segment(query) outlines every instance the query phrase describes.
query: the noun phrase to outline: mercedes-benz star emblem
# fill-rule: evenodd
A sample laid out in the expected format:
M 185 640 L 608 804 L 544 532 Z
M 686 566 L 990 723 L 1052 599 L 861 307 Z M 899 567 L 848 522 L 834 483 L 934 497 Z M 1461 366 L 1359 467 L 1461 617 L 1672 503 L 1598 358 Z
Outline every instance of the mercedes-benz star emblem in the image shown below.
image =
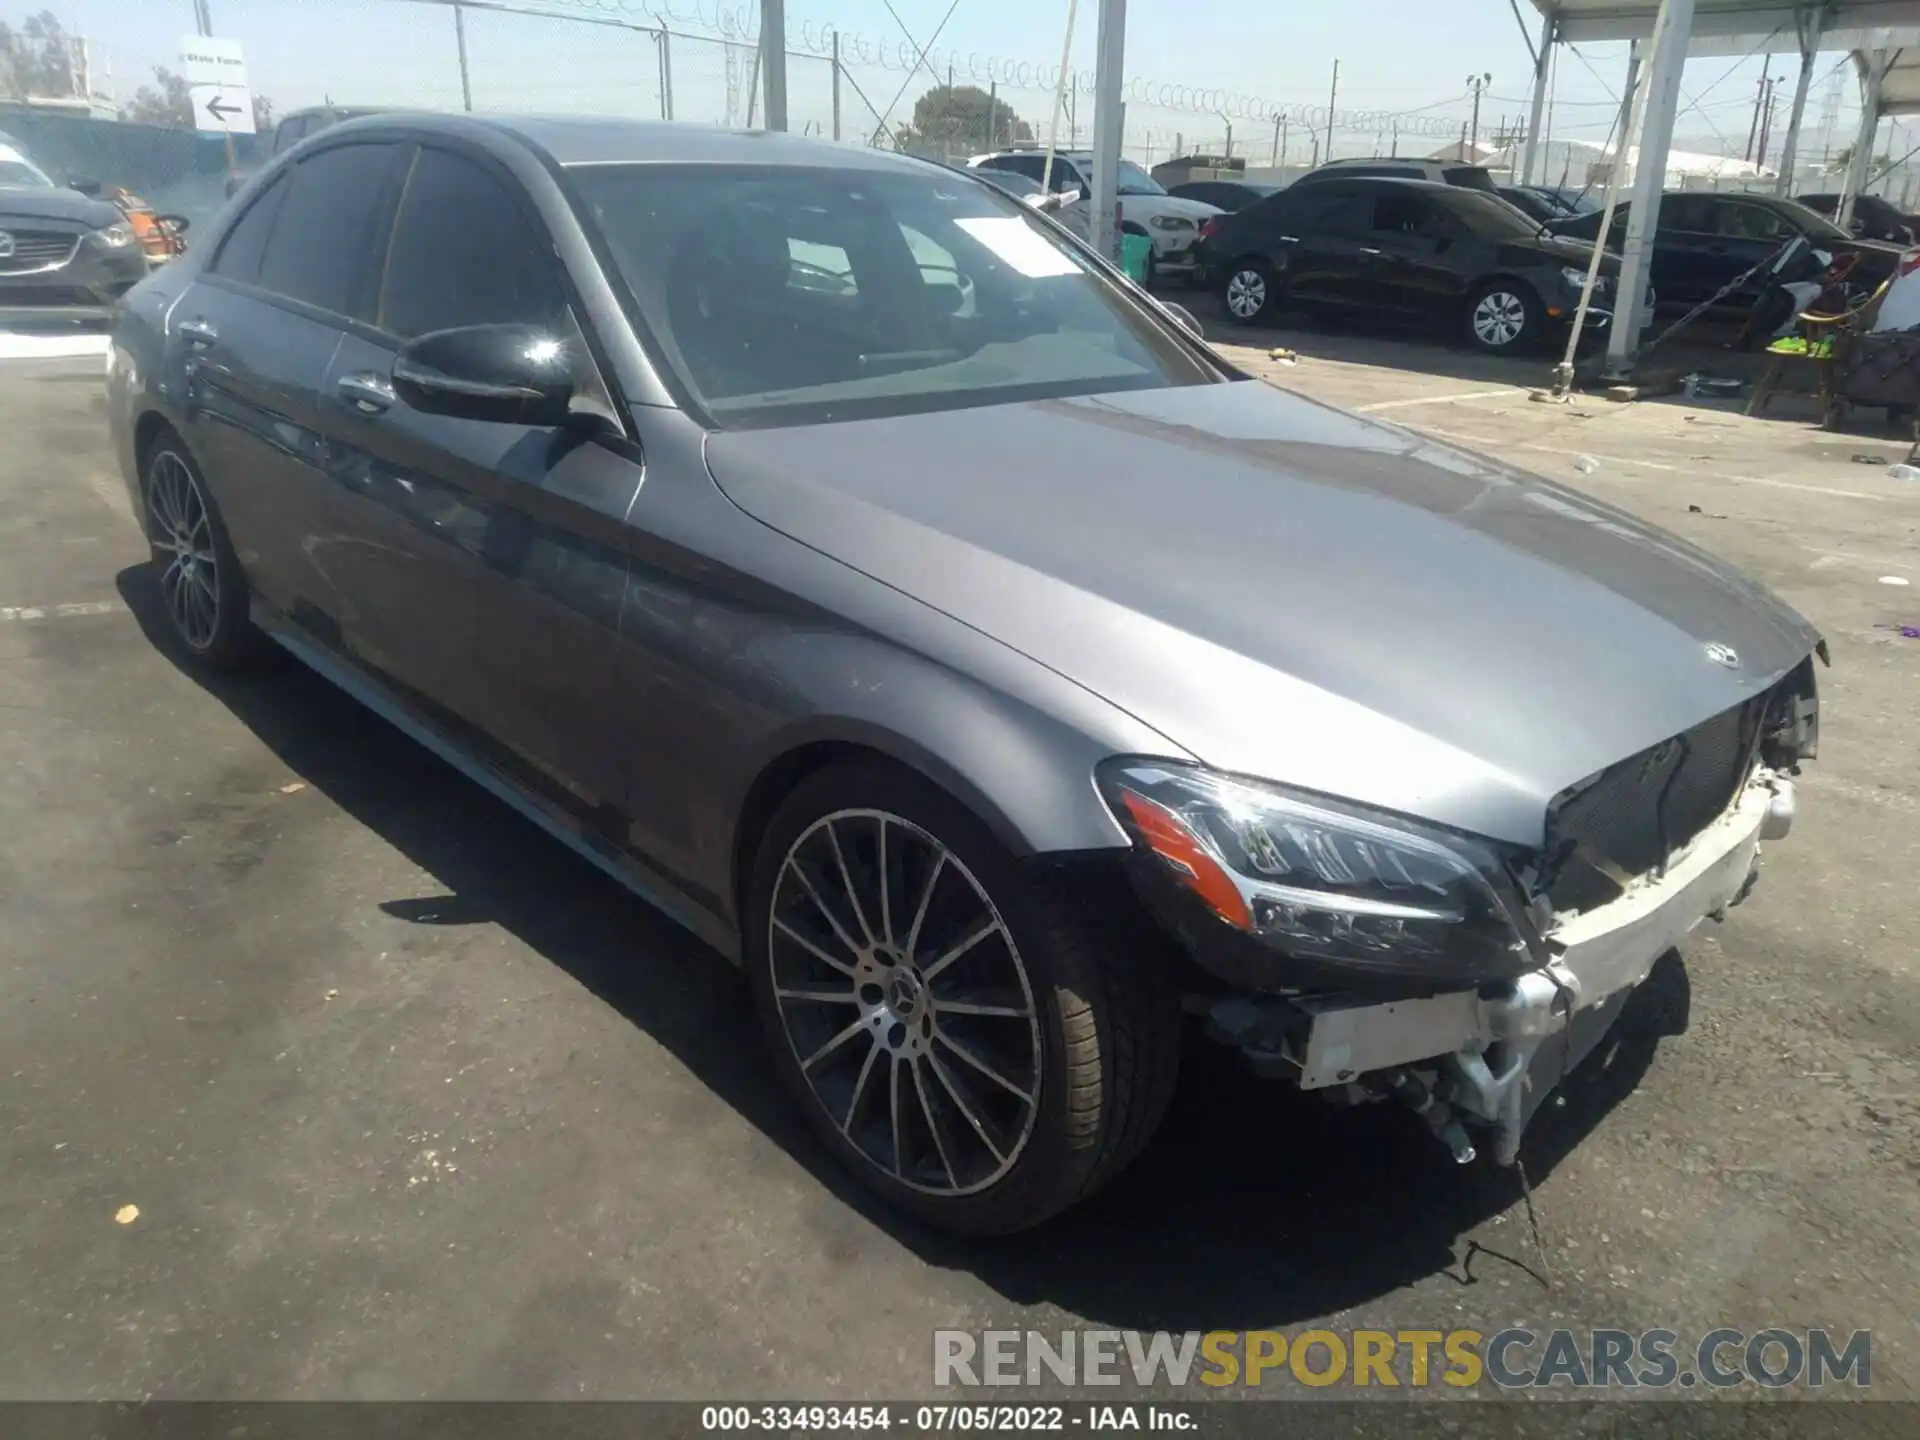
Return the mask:
M 14 236 L 9 232 L 0 229 L 0 259 L 8 259 L 14 255 L 16 248 L 16 241 Z
M 1714 642 L 1706 645 L 1705 649 L 1707 658 L 1711 661 L 1727 668 L 1738 668 L 1740 663 L 1737 652 L 1725 644 Z

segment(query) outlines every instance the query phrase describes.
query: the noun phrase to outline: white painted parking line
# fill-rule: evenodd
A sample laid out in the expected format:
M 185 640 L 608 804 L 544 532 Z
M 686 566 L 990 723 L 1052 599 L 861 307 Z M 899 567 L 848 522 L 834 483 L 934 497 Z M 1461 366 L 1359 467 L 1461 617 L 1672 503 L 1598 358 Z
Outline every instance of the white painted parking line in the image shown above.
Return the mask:
M 45 606 L 0 606 L 0 622 L 27 621 L 111 614 L 124 610 L 126 606 L 116 601 L 96 601 L 92 602 L 71 602 Z
M 52 334 L 31 334 L 0 330 L 0 360 L 15 359 L 40 359 L 97 356 L 105 356 L 110 348 L 107 335 L 94 333 Z
M 1372 413 L 1393 409 L 1487 398 L 1507 397 L 1523 393 L 1514 387 L 1397 399 L 1356 407 L 1359 413 Z

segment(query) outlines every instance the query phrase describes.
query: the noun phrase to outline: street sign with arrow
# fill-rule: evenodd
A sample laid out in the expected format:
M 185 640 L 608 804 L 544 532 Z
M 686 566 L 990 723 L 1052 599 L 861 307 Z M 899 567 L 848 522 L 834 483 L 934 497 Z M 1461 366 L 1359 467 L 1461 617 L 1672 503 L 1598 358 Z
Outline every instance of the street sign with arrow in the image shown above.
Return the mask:
M 216 37 L 195 35 L 181 38 L 180 56 L 197 130 L 230 135 L 255 133 L 252 102 L 242 48 L 237 41 Z

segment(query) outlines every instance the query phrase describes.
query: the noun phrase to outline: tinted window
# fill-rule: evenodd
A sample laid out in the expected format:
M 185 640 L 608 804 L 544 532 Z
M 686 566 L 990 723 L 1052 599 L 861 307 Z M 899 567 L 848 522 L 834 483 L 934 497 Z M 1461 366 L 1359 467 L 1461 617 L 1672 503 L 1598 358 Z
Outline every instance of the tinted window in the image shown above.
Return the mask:
M 1025 176 L 1037 182 L 1041 179 L 1044 157 L 1039 155 L 1009 155 L 993 157 L 982 162 L 981 167 L 1009 172 Z
M 1778 214 L 1762 206 L 1723 201 L 1714 206 L 1717 233 L 1733 238 L 1767 241 L 1783 239 L 1798 234 L 1797 230 L 1786 225 Z
M 295 168 L 260 269 L 258 284 L 269 290 L 339 314 L 370 318 L 372 294 L 386 237 L 382 219 L 391 168 L 398 148 L 391 144 L 352 144 L 326 149 L 301 161 Z
M 1711 211 L 1711 198 L 1694 195 L 1670 195 L 1662 198 L 1657 223 L 1658 230 L 1697 233 L 1716 233 Z M 1623 222 L 1616 221 L 1616 233 L 1624 235 Z
M 477 162 L 439 149 L 422 148 L 406 182 L 398 210 L 379 313 L 380 327 L 402 338 L 458 326 L 494 323 L 549 324 L 564 309 L 564 288 L 550 242 L 533 224 L 507 184 Z
M 924 412 L 1015 400 L 1209 383 L 1217 377 L 1171 330 L 1021 204 L 986 186 L 958 184 L 945 174 L 788 167 L 635 164 L 577 166 L 569 173 L 594 224 L 605 236 L 636 310 L 687 388 L 722 424 L 802 424 L 872 415 Z M 845 283 L 828 287 L 808 283 L 825 254 L 849 266 Z
M 267 189 L 250 204 L 224 240 L 211 268 L 214 273 L 230 276 L 236 280 L 252 284 L 257 280 L 262 256 L 273 229 L 274 220 L 289 188 L 285 177 L 273 181 Z
M 1399 193 L 1387 192 L 1375 197 L 1369 229 L 1410 237 L 1437 238 L 1442 232 L 1442 221 L 1436 206 L 1424 196 L 1416 193 Z
M 1490 174 L 1483 166 L 1451 167 L 1443 172 L 1445 182 L 1455 187 L 1478 190 L 1491 193 L 1496 189 Z
M 286 150 L 296 144 L 308 133 L 312 117 L 302 116 L 291 118 L 282 122 L 275 132 L 274 148 L 276 152 Z

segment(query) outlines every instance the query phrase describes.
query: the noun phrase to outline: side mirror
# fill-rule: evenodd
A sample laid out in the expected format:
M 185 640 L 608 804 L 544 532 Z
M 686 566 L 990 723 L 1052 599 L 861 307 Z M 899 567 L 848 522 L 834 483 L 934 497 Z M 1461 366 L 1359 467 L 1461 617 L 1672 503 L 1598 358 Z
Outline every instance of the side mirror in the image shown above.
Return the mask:
M 392 381 L 397 396 L 415 410 L 458 418 L 537 427 L 557 427 L 568 422 L 574 386 L 573 353 L 568 342 L 539 327 L 514 324 L 493 324 L 443 330 L 420 335 L 402 346 L 393 364 Z
M 1173 302 L 1161 301 L 1162 307 L 1178 325 L 1197 339 L 1204 339 L 1202 328 L 1194 315 L 1183 306 Z
M 68 188 L 88 197 L 99 197 L 103 187 L 100 181 L 91 177 L 79 176 L 69 179 Z

